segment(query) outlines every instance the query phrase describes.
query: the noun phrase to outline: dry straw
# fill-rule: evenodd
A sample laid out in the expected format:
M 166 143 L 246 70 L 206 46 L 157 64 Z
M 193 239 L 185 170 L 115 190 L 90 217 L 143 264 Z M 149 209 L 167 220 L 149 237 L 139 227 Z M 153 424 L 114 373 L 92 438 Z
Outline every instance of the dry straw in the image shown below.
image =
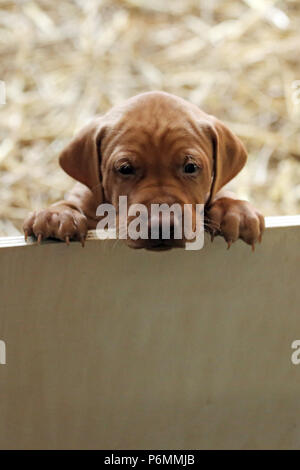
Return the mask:
M 62 197 L 74 182 L 58 168 L 57 155 L 73 134 L 92 116 L 133 95 L 147 90 L 160 89 L 182 96 L 225 121 L 244 140 L 249 152 L 248 166 L 231 185 L 240 196 L 250 199 L 266 214 L 292 214 L 300 211 L 300 69 L 299 65 L 300 45 L 300 1 L 226 0 L 136 0 L 112 1 L 104 0 L 20 1 L 0 0 L 0 79 L 6 84 L 6 103 L 0 106 L 0 235 L 15 234 L 20 229 L 23 218 L 29 210 L 41 208 Z

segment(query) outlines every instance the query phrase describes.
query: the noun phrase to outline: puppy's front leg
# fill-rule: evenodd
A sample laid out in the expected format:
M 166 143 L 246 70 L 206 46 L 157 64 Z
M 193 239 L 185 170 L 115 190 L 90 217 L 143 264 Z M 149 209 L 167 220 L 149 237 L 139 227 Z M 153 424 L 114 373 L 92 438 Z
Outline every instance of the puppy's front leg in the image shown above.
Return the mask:
M 223 236 L 227 243 L 229 249 L 233 242 L 240 238 L 250 245 L 254 251 L 256 241 L 261 242 L 262 235 L 265 227 L 264 219 L 263 215 L 248 202 L 239 199 L 232 193 L 224 189 L 217 193 L 215 198 L 207 209 L 205 222 L 213 240 L 214 236 L 220 235 Z
M 46 209 L 30 213 L 24 222 L 23 228 L 26 240 L 31 235 L 36 236 L 39 242 L 47 238 L 56 238 L 64 241 L 68 244 L 71 239 L 80 241 L 83 246 L 87 233 L 88 229 L 94 229 L 97 223 L 96 214 L 97 203 L 92 192 L 87 187 L 80 183 L 76 184 L 65 200 L 56 203 Z

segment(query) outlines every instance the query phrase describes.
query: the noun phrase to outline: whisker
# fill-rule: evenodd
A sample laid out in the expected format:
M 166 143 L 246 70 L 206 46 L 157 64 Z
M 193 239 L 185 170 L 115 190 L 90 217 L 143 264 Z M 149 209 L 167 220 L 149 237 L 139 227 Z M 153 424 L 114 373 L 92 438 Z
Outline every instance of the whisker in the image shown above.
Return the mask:
M 215 229 L 220 231 L 221 227 L 220 224 L 206 217 L 204 220 L 204 224 L 207 228 L 208 227 L 212 229 Z

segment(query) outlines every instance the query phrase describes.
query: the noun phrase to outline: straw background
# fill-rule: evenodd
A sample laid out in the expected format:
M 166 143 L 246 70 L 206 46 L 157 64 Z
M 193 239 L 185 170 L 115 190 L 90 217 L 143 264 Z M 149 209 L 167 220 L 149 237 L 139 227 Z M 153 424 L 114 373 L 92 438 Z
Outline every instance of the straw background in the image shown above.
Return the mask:
M 0 235 L 14 235 L 20 230 L 24 216 L 31 210 L 42 208 L 62 197 L 74 182 L 58 167 L 57 155 L 76 131 L 91 117 L 140 92 L 158 89 L 173 93 L 193 102 L 223 120 L 245 143 L 249 153 L 248 165 L 232 184 L 232 188 L 242 197 L 249 199 L 267 215 L 300 213 L 300 4 L 299 0 L 279 1 L 253 0 L 97 0 L 56 0 L 20 1 L 0 0 L 0 79 L 6 84 L 6 104 L 0 105 Z

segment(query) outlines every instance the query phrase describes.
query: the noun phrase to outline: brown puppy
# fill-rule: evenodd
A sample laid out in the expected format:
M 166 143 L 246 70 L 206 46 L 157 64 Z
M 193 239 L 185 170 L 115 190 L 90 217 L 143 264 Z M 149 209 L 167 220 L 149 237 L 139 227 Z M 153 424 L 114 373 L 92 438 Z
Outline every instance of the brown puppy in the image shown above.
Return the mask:
M 178 97 L 162 92 L 149 92 L 134 97 L 100 117 L 96 118 L 77 135 L 62 153 L 59 160 L 62 168 L 78 182 L 66 200 L 59 202 L 44 210 L 30 214 L 24 223 L 24 236 L 35 235 L 39 241 L 50 236 L 67 241 L 74 239 L 84 242 L 88 229 L 95 229 L 97 224 L 96 208 L 103 202 L 112 203 L 118 211 L 118 198 L 122 195 L 128 197 L 128 204 L 141 203 L 149 207 L 151 203 L 184 204 L 205 204 L 205 228 L 213 235 L 223 235 L 228 245 L 240 238 L 253 247 L 261 238 L 264 228 L 264 217 L 247 202 L 239 200 L 231 194 L 220 190 L 244 167 L 247 156 L 243 145 L 226 126 L 212 116 L 200 111 L 198 107 Z M 137 248 L 169 248 L 173 246 L 183 246 L 184 240 L 174 240 L 127 240 L 128 245 Z

